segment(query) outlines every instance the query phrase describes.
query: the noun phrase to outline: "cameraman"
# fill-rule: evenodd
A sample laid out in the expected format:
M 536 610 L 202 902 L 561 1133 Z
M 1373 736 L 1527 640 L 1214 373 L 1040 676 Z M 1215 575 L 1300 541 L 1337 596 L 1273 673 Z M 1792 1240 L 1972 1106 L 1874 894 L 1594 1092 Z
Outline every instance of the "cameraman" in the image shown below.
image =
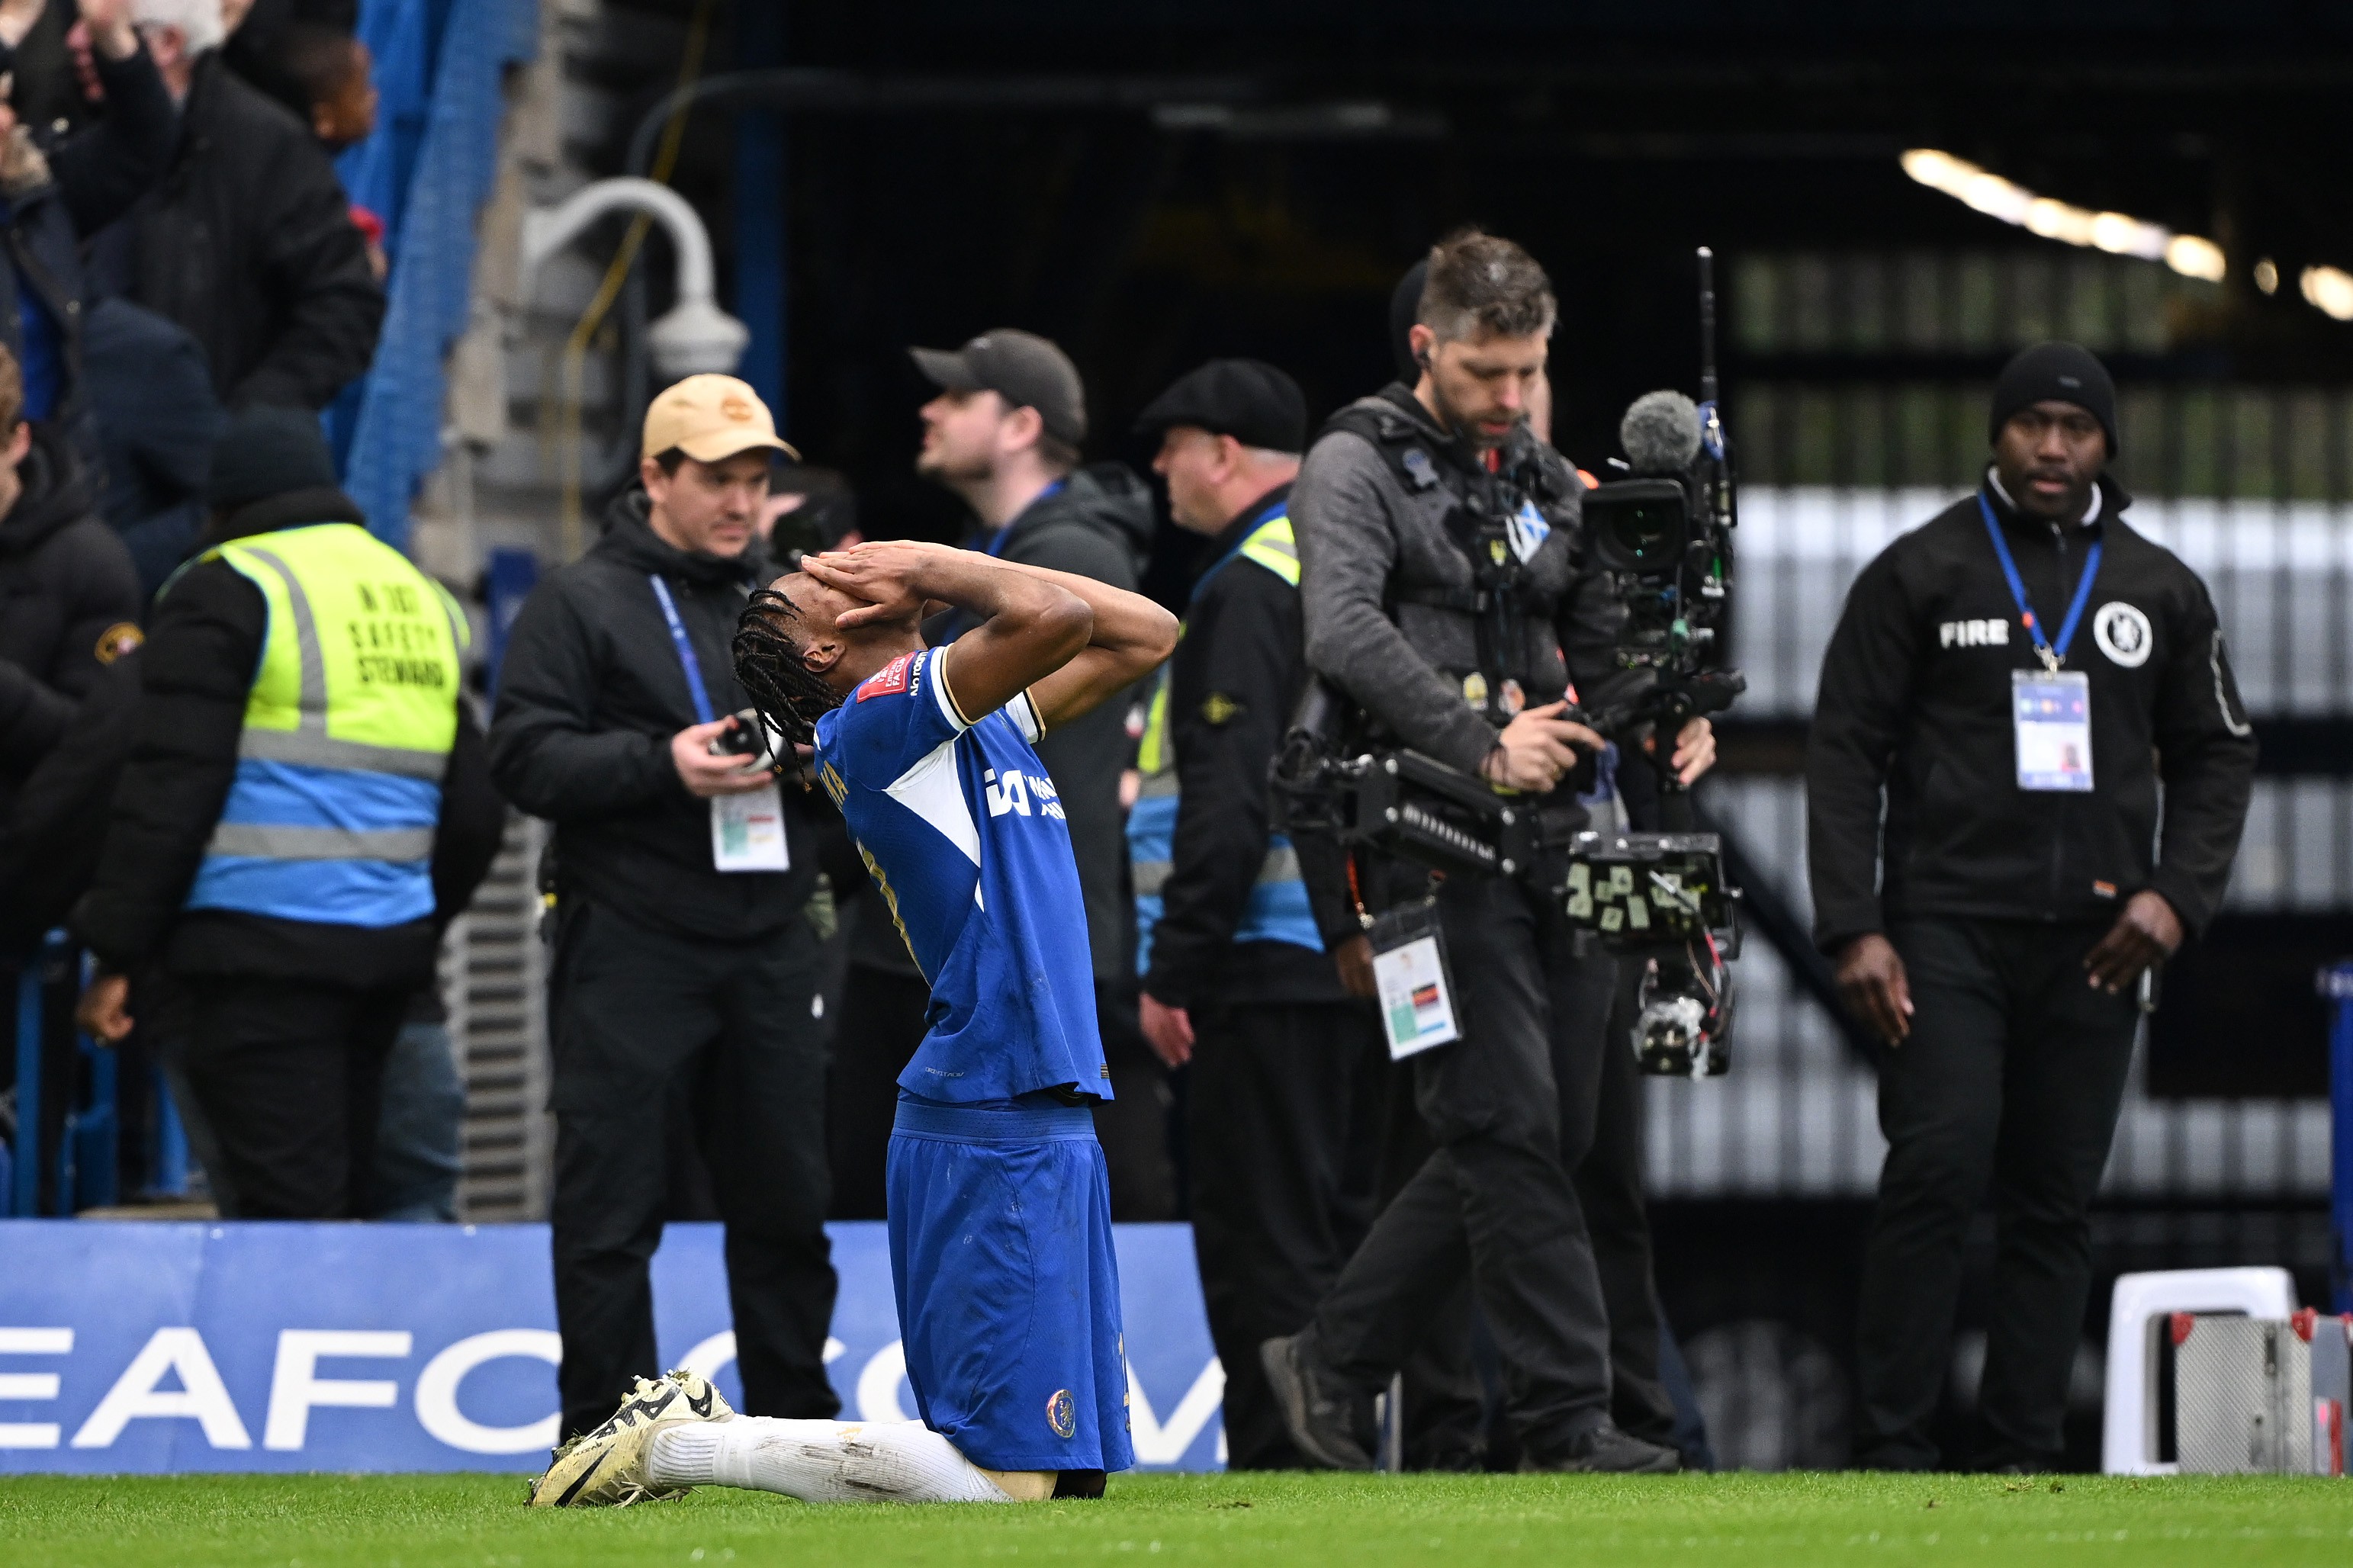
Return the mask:
M 1546 274 L 1518 245 L 1468 230 L 1434 248 L 1410 341 L 1420 374 L 1336 414 L 1308 455 L 1292 501 L 1304 565 L 1303 606 L 1309 665 L 1358 706 L 1373 732 L 1506 789 L 1539 797 L 1548 827 L 1581 825 L 1584 811 L 1563 784 L 1602 738 L 1565 715 L 1570 684 L 1562 645 L 1594 641 L 1570 607 L 1579 579 L 1579 478 L 1527 428 L 1528 396 L 1541 383 L 1557 308 Z M 1450 879 L 1436 892 L 1462 1038 L 1414 1058 L 1419 1105 L 1438 1149 L 1383 1215 L 1305 1331 L 1263 1346 L 1268 1373 L 1300 1447 L 1327 1464 L 1369 1468 L 1357 1422 L 1366 1394 L 1387 1382 L 1448 1289 L 1467 1271 L 1505 1367 L 1508 1415 L 1528 1468 L 1656 1472 L 1678 1468 L 1674 1450 L 1629 1436 L 1610 1421 L 1609 1331 L 1590 1244 L 1569 1176 L 1591 1144 L 1616 968 L 1605 954 L 1577 957 L 1564 911 L 1514 879 Z M 1703 721 L 1680 735 L 1673 765 L 1695 777 L 1713 745 Z M 1426 877 L 1398 866 L 1390 891 L 1419 897 Z

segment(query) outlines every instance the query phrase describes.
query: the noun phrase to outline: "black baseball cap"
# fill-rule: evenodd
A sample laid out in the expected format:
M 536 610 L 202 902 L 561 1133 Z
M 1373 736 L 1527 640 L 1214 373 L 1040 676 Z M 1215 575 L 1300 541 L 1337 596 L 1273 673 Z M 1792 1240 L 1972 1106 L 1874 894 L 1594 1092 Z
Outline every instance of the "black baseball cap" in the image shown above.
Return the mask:
M 1245 446 L 1295 455 L 1304 449 L 1307 418 L 1303 395 L 1295 381 L 1279 367 L 1250 358 L 1212 360 L 1179 378 L 1145 409 L 1134 428 L 1139 435 L 1157 436 L 1175 426 L 1193 426 L 1234 438 Z
M 1036 408 L 1048 435 L 1075 448 L 1083 442 L 1087 428 L 1083 385 L 1075 365 L 1058 345 L 1047 339 L 1018 329 L 999 328 L 979 334 L 955 352 L 914 347 L 909 351 L 918 369 L 935 384 L 949 391 L 994 391 L 1012 405 Z

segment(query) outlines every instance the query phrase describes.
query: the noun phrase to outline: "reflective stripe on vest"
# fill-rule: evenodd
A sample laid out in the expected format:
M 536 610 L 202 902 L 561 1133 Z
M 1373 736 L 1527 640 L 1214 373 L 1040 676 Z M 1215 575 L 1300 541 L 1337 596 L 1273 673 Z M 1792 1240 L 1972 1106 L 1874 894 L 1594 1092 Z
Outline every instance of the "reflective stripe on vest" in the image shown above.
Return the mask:
M 1165 664 L 1156 679 L 1137 763 L 1145 778 L 1127 826 L 1138 926 L 1138 973 L 1148 973 L 1154 927 L 1164 911 L 1163 889 L 1172 869 L 1173 842 L 1180 802 L 1167 720 L 1171 670 Z M 1309 903 L 1295 849 L 1280 833 L 1273 835 L 1232 940 L 1236 942 L 1278 941 L 1323 952 L 1323 942 Z M 1208 568 L 1192 591 L 1197 601 L 1211 579 L 1237 557 L 1250 560 L 1295 590 L 1301 578 L 1296 543 L 1289 516 L 1278 509 L 1248 532 L 1240 544 Z M 1187 628 L 1179 623 L 1180 644 Z
M 185 905 L 296 920 L 378 927 L 405 923 L 431 914 L 430 861 L 440 807 L 440 783 L 454 740 L 465 620 L 452 599 L 399 553 L 352 523 L 325 523 L 235 541 L 208 552 L 253 582 L 265 599 L 268 625 L 241 730 L 236 777 Z

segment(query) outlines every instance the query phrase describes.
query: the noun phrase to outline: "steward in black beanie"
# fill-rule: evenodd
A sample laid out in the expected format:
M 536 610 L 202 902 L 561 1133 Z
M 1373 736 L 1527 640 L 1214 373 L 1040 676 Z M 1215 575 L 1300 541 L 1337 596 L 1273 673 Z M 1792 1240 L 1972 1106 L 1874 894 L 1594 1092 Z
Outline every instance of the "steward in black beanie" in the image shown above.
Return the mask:
M 2006 365 L 1995 387 L 1989 418 L 1989 440 L 1998 440 L 2003 426 L 2012 415 L 2041 401 L 2052 400 L 2073 404 L 2092 414 L 2105 430 L 2110 459 L 2119 452 L 2114 384 L 2106 369 L 2089 351 L 2070 342 L 2048 342 L 2022 350 Z

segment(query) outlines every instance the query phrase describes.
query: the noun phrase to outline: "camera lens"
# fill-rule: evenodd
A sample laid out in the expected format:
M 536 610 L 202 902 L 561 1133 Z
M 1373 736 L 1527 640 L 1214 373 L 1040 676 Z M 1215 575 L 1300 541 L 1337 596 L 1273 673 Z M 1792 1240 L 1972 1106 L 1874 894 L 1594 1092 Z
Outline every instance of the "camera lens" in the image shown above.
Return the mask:
M 1670 564 L 1680 550 L 1680 510 L 1659 502 L 1638 502 L 1614 510 L 1609 523 L 1613 542 L 1625 558 L 1640 568 L 1656 568 Z

